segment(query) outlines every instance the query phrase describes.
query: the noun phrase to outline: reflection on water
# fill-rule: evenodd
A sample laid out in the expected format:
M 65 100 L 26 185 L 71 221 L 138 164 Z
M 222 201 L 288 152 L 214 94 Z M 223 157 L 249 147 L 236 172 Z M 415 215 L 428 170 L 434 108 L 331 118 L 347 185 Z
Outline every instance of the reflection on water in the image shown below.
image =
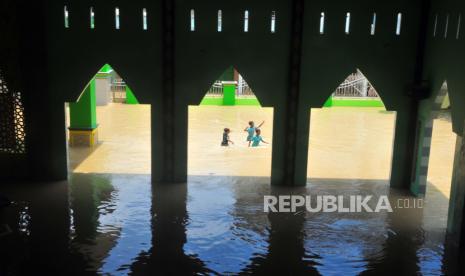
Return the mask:
M 264 137 L 271 141 L 272 111 L 253 108 L 243 110 L 235 108 L 197 110 L 190 108 L 189 153 L 190 176 L 187 184 L 152 185 L 147 170 L 143 143 L 131 145 L 130 153 L 118 144 L 102 125 L 103 136 L 108 148 L 119 149 L 109 163 L 98 149 L 92 152 L 90 158 L 80 162 L 77 170 L 88 168 L 102 169 L 102 173 L 72 173 L 68 182 L 44 183 L 36 186 L 0 185 L 0 192 L 19 204 L 0 209 L 0 225 L 8 224 L 13 232 L 0 237 L 0 275 L 36 274 L 40 271 L 60 275 L 203 275 L 222 274 L 299 275 L 457 275 L 454 256 L 445 257 L 448 251 L 444 239 L 444 226 L 441 222 L 448 199 L 440 191 L 426 202 L 424 209 L 394 209 L 394 213 L 310 213 L 300 210 L 295 213 L 263 213 L 263 195 L 371 195 L 375 198 L 386 194 L 394 204 L 398 198 L 412 198 L 403 192 L 388 188 L 389 161 L 392 133 L 395 115 L 364 108 L 354 115 L 347 109 L 337 109 L 329 113 L 312 112 L 312 131 L 310 153 L 320 157 L 310 162 L 309 171 L 315 173 L 306 187 L 292 188 L 269 186 L 271 147 L 265 146 L 259 149 L 247 149 L 242 130 L 248 120 L 265 120 Z M 232 138 L 238 145 L 226 149 L 219 147 L 221 129 L 226 126 L 233 129 Z M 343 137 L 333 133 L 348 122 L 362 126 L 346 127 Z M 335 130 L 324 130 L 324 122 L 334 122 Z M 111 169 L 128 169 L 121 173 L 104 173 Z M 442 145 L 444 141 L 436 143 L 433 138 L 433 146 Z M 133 167 L 127 167 L 128 161 L 135 162 Z M 351 163 L 355 153 L 359 160 Z M 129 136 L 123 136 L 122 140 L 126 142 Z M 355 132 L 361 133 L 357 141 Z M 125 154 L 131 154 L 128 158 L 121 158 Z M 378 133 L 370 133 L 370 127 Z M 136 167 L 144 163 L 140 170 Z
M 238 273 L 249 264 L 251 257 L 265 256 L 267 249 L 267 231 L 268 223 L 259 198 L 248 197 L 249 193 L 256 192 L 254 187 L 258 183 L 248 182 L 244 183 L 231 178 L 223 179 L 226 181 L 216 181 L 208 185 L 204 184 L 205 179 L 195 177 L 189 185 L 189 195 L 187 205 L 189 220 L 186 229 L 187 241 L 184 247 L 186 254 L 195 254 L 211 269 L 222 274 L 227 273 Z M 247 199 L 255 200 L 254 203 Z M 261 184 L 262 189 L 266 185 Z
M 192 176 L 188 184 L 151 186 L 149 175 L 117 175 L 73 174 L 69 182 L 69 201 L 55 199 L 68 197 L 65 183 L 44 185 L 41 192 L 11 188 L 1 190 L 15 201 L 22 201 L 30 205 L 31 219 L 30 237 L 26 239 L 21 237 L 18 221 L 22 209 L 11 207 L 3 210 L 0 223 L 8 223 L 14 232 L 7 238 L 0 238 L 2 254 L 13 254 L 1 260 L 1 268 L 23 273 L 37 267 L 61 273 L 120 275 L 132 274 L 141 275 L 243 274 L 318 275 L 354 275 L 363 274 L 386 275 L 390 273 L 401 275 L 414 275 L 421 272 L 428 275 L 439 275 L 451 267 L 450 260 L 444 261 L 444 241 L 428 234 L 428 229 L 422 228 L 423 209 L 395 209 L 393 213 L 305 213 L 263 213 L 263 195 L 295 194 L 316 195 L 327 194 L 389 196 L 391 202 L 409 196 L 399 191 L 389 189 L 386 184 L 378 181 L 362 180 L 348 182 L 340 179 L 315 180 L 307 187 L 298 188 L 270 187 L 267 178 L 245 177 Z
M 119 274 L 124 275 L 129 271 L 129 266 L 137 257 L 150 249 L 151 245 L 151 214 L 150 181 L 149 176 L 123 175 L 116 177 L 109 175 L 102 175 L 98 177 L 84 174 L 74 174 L 71 179 L 70 196 L 70 207 L 72 211 L 71 236 L 71 249 L 84 256 L 90 270 L 113 275 Z

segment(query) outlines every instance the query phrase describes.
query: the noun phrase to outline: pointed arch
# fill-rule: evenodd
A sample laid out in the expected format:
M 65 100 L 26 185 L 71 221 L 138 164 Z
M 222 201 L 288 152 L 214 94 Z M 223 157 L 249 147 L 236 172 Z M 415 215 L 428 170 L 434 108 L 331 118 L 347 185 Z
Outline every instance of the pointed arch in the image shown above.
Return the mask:
M 75 102 L 79 102 L 79 101 L 83 95 L 92 84 L 96 78 L 106 78 L 110 81 L 111 87 L 121 87 L 122 91 L 120 91 L 125 93 L 124 98 L 125 96 L 126 102 L 124 103 L 133 104 L 138 104 L 139 102 L 133 91 L 116 70 L 110 64 L 106 63 L 101 67 L 97 71 L 89 80 L 85 85 L 83 90 L 81 90 L 80 94 L 75 100 Z M 113 97 L 116 95 L 110 95 Z
M 258 98 L 249 84 L 246 80 L 234 66 L 231 66 L 221 73 L 208 89 L 201 100 L 200 105 L 249 105 L 262 106 Z
M 385 107 L 384 103 L 376 89 L 369 79 L 364 75 L 362 71 L 357 68 L 355 71 L 350 74 L 334 89 L 332 93 L 327 99 L 322 107 L 339 106 L 374 107 Z

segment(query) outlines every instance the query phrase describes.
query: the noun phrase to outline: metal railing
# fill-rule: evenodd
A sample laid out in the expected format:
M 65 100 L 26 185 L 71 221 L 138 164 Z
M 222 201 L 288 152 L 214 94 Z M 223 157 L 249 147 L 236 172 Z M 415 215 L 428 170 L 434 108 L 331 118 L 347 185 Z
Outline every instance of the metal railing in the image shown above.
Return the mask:
M 236 85 L 236 97 L 239 98 L 246 98 L 255 97 L 255 95 L 250 87 L 246 81 L 241 77 L 239 77 L 239 79 Z M 206 95 L 210 97 L 222 97 L 223 95 L 223 86 L 222 81 L 218 80 L 214 82 L 214 83 L 207 92 Z
M 241 75 L 239 75 L 238 84 L 237 83 L 236 93 L 236 97 L 240 98 L 241 97 L 255 97 L 255 95 L 250 87 L 247 82 L 243 79 Z
M 207 96 L 216 97 L 222 97 L 223 95 L 223 90 L 222 81 L 216 80 L 214 83 L 207 92 Z
M 124 81 L 120 78 L 113 78 L 111 82 L 110 90 L 111 92 L 111 101 L 114 103 L 122 103 L 126 101 L 126 85 Z
M 346 79 L 336 90 L 333 94 L 333 97 L 368 97 L 375 98 L 379 96 L 375 89 L 363 74 L 359 71 L 350 75 Z
M 113 78 L 111 84 L 111 91 L 114 92 L 121 92 L 126 91 L 126 85 L 124 81 L 122 79 L 118 78 Z
M 365 76 L 358 70 L 356 72 L 350 75 L 344 81 L 333 93 L 333 97 L 351 97 L 374 98 L 380 98 L 377 92 Z M 241 98 L 251 98 L 255 97 L 255 95 L 250 87 L 240 74 L 236 86 L 236 97 Z M 223 97 L 223 88 L 222 81 L 218 80 L 214 82 L 214 83 L 207 92 L 206 95 L 210 97 Z

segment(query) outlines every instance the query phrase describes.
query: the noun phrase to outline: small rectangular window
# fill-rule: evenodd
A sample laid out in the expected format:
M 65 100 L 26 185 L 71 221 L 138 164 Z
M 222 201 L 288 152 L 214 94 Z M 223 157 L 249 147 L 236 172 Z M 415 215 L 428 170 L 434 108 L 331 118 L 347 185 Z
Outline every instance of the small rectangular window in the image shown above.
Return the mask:
M 350 12 L 347 12 L 346 14 L 345 29 L 345 34 L 349 34 L 350 32 L 350 24 L 351 16 Z
M 244 32 L 248 32 L 249 28 L 249 12 L 247 9 L 244 13 Z
M 444 30 L 444 38 L 447 38 L 448 33 L 449 21 L 449 14 L 447 14 L 446 19 Z
M 275 33 L 276 31 L 276 13 L 277 12 L 273 11 L 271 13 L 271 33 Z
M 218 32 L 222 32 L 222 10 L 218 10 L 217 19 L 217 30 Z
M 372 22 L 370 28 L 370 33 L 372 36 L 375 35 L 376 29 L 376 23 L 377 17 L 376 13 L 373 13 Z
M 460 37 L 460 33 L 461 25 L 462 16 L 460 13 L 458 16 L 457 28 L 456 35 L 456 36 L 457 41 Z
M 67 6 L 64 6 L 64 24 L 65 28 L 69 28 L 69 14 Z
M 194 9 L 191 9 L 190 12 L 190 29 L 192 32 L 195 31 L 195 13 Z
M 116 7 L 115 10 L 115 28 L 119 30 L 120 28 L 120 11 L 118 7 Z
M 90 10 L 90 28 L 93 29 L 95 28 L 95 15 L 93 7 L 91 7 Z
M 396 32 L 396 36 L 397 35 L 399 36 L 401 33 L 402 16 L 402 13 L 398 13 L 397 18 Z
M 435 17 L 433 29 L 433 37 L 436 37 L 437 31 L 438 18 L 438 14 L 436 14 Z
M 320 19 L 319 33 L 322 34 L 324 34 L 325 22 L 325 13 L 323 12 L 321 12 Z
M 148 28 L 147 16 L 147 12 L 146 8 L 143 8 L 142 13 L 143 29 L 143 30 L 147 30 Z

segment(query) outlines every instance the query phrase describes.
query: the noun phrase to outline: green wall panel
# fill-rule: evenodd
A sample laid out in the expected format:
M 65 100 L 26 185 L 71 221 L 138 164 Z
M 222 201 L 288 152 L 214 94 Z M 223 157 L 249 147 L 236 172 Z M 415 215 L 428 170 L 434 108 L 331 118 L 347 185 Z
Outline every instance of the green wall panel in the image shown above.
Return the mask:
M 70 116 L 70 129 L 95 129 L 97 126 L 96 105 L 95 82 L 94 78 L 85 89 L 83 93 L 77 102 L 71 103 L 69 104 Z

